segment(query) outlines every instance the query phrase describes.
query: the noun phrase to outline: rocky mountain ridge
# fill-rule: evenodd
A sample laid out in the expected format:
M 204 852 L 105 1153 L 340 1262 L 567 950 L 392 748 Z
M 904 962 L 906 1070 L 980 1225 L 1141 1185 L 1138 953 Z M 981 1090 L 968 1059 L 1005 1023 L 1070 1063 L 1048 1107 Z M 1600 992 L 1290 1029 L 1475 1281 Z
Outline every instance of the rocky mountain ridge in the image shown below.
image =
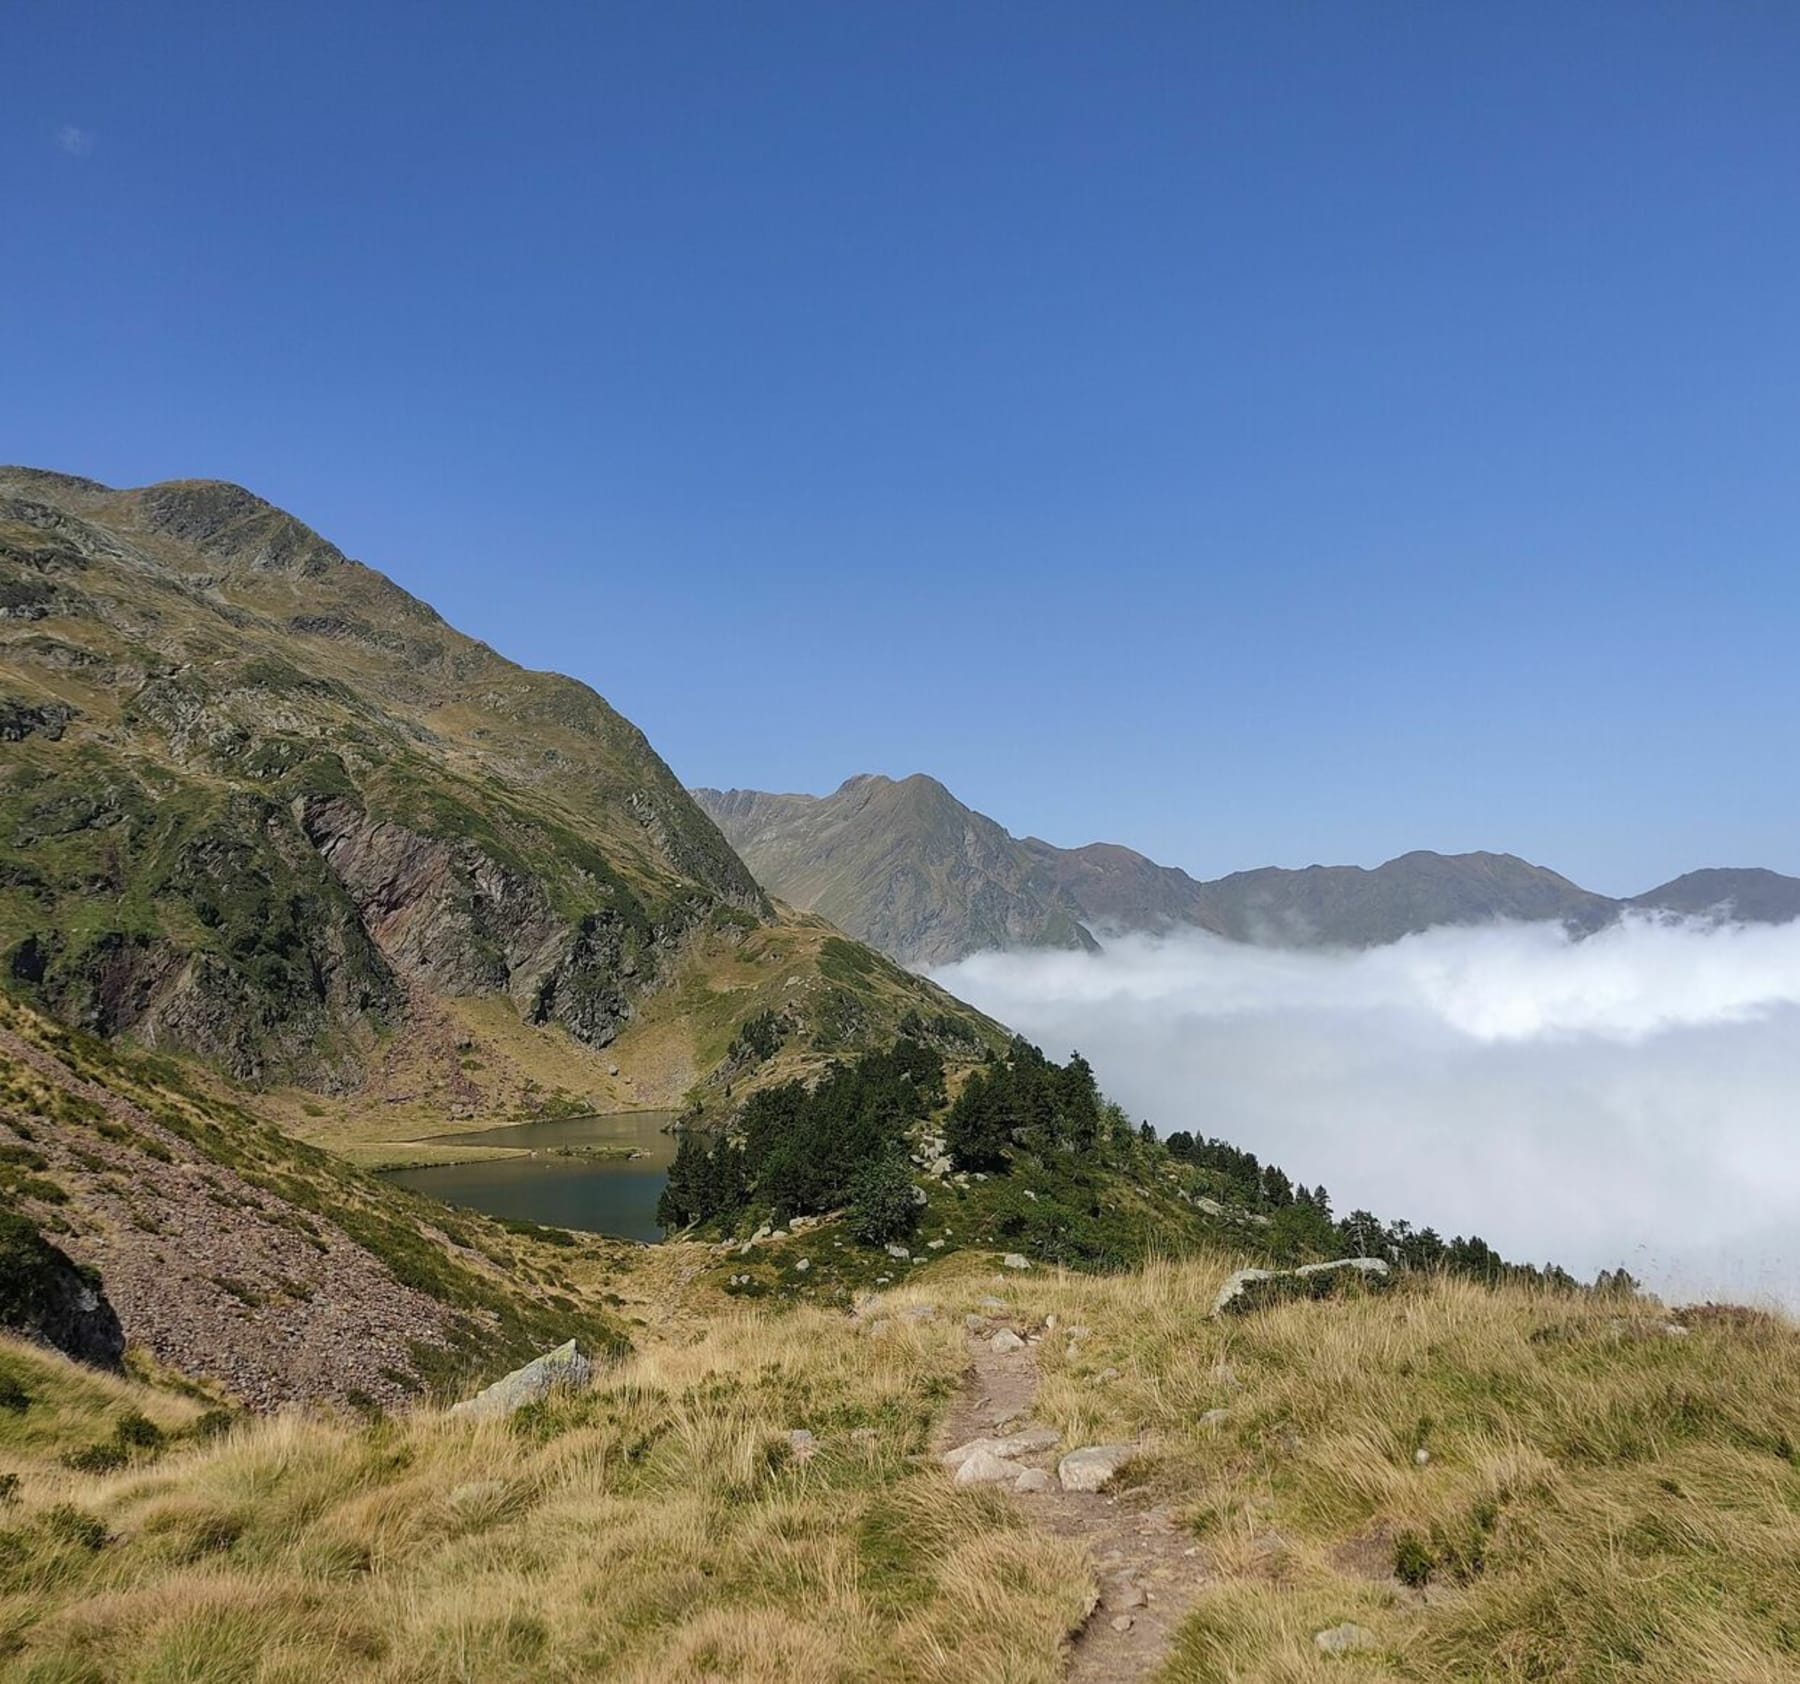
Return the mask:
M 902 963 L 928 967 L 1001 946 L 1089 948 L 1110 932 L 1163 932 L 1187 926 L 1246 943 L 1286 946 L 1375 946 L 1435 927 L 1501 920 L 1558 921 L 1590 933 L 1631 910 L 1778 923 L 1800 916 L 1800 880 L 1761 870 L 1699 871 L 1625 901 L 1591 892 L 1557 873 L 1509 854 L 1412 852 L 1371 869 L 1352 866 L 1268 867 L 1204 882 L 1115 843 L 1063 849 L 1034 837 L 1016 838 L 926 775 L 899 779 L 859 774 L 825 797 L 697 788 L 693 793 L 771 895 L 818 911 Z

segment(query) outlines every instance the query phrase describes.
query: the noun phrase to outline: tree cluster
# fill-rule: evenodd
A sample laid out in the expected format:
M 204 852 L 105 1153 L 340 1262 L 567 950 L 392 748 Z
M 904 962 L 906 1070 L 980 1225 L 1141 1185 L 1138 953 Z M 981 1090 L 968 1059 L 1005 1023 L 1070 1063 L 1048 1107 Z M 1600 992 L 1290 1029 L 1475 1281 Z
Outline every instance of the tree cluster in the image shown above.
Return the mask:
M 1106 1112 L 1090 1064 L 1077 1052 L 1061 1067 L 1021 1037 L 1015 1037 L 1006 1054 L 974 1072 L 951 1107 L 944 1128 L 947 1149 L 957 1169 L 1003 1174 L 1015 1149 L 1026 1148 L 1039 1155 L 1053 1151 L 1092 1152 L 1100 1143 Z
M 656 1218 L 665 1231 L 733 1215 L 753 1205 L 764 1207 L 777 1222 L 854 1205 L 853 1214 L 868 1231 L 892 1228 L 913 1206 L 911 1177 L 905 1166 L 906 1130 L 945 1102 L 943 1061 L 935 1050 L 903 1038 L 890 1049 L 866 1054 L 854 1063 L 833 1065 L 812 1087 L 798 1080 L 759 1091 L 746 1102 L 737 1128 L 730 1136 L 683 1135 Z

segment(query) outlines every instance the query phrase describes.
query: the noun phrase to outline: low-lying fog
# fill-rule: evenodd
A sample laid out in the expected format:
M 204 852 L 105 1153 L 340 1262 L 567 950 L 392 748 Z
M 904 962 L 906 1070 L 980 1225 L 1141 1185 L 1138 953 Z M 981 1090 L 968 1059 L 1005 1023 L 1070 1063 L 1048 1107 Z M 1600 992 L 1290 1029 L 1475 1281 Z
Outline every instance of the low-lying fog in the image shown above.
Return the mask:
M 1370 952 L 1306 952 L 1247 947 L 1200 934 L 1112 937 L 1101 955 L 1030 952 L 979 955 L 933 973 L 946 986 L 1062 1057 L 1077 1047 L 1093 1062 L 1105 1091 L 1165 1133 L 1182 1128 L 1222 1137 L 1329 1191 L 1339 1215 L 1359 1206 L 1448 1234 L 1476 1232 L 1513 1259 L 1561 1262 L 1582 1276 L 1622 1264 L 1674 1301 L 1723 1296 L 1800 1304 L 1800 925 L 1728 927 L 1637 918 L 1578 942 L 1552 924 L 1440 929 Z

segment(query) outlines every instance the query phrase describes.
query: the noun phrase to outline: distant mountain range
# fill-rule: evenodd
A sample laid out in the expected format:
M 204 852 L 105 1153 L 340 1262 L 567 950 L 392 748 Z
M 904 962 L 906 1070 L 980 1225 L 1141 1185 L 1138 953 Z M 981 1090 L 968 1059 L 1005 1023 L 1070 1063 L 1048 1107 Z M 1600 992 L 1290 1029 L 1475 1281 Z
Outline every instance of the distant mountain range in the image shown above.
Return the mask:
M 827 797 L 699 788 L 692 792 L 766 890 L 796 907 L 816 912 L 907 965 L 932 966 L 1009 945 L 1091 950 L 1108 931 L 1164 932 L 1185 925 L 1238 941 L 1281 946 L 1374 946 L 1440 925 L 1469 925 L 1500 919 L 1557 920 L 1582 931 L 1597 930 L 1629 908 L 1770 923 L 1800 918 L 1800 879 L 1758 869 L 1695 871 L 1626 901 L 1594 893 L 1555 872 L 1507 854 L 1412 852 L 1372 869 L 1351 866 L 1267 867 L 1204 882 L 1114 843 L 1062 849 L 1034 837 L 1017 838 L 922 773 L 898 780 L 867 774 L 853 777 Z

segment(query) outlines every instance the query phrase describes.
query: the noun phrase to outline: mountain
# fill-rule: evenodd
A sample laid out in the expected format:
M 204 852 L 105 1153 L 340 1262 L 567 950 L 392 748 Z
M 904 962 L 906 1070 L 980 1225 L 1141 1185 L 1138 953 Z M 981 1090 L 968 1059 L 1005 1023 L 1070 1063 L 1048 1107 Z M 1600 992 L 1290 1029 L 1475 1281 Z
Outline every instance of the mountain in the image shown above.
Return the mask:
M 1113 843 L 1064 849 L 1035 838 L 1015 839 L 994 821 L 964 806 L 940 783 L 919 774 L 899 781 L 865 774 L 823 797 L 698 789 L 695 795 L 770 894 L 822 914 L 904 964 L 933 965 L 1002 946 L 1090 947 L 1096 930 L 1161 931 L 1188 925 L 1241 941 L 1286 945 L 1376 945 L 1440 924 L 1477 923 L 1496 918 L 1559 919 L 1587 928 L 1613 915 L 1616 903 L 1510 855 L 1412 853 L 1371 870 L 1355 867 L 1265 868 L 1206 882 Z
M 777 1010 L 779 1053 L 790 1059 L 885 1033 L 906 1013 L 976 1015 L 890 966 L 823 964 L 836 932 L 777 911 L 639 731 L 583 683 L 517 667 L 277 507 L 232 484 L 186 480 L 121 491 L 69 475 L 0 468 L 0 960 L 8 982 L 67 1023 L 206 1058 L 237 1081 L 351 1094 L 396 1060 L 409 1065 L 434 1048 L 437 1090 L 466 1099 L 483 1036 L 508 1036 L 491 1013 L 483 1029 L 458 1002 L 506 1001 L 510 1018 L 612 1056 L 583 1080 L 590 1106 L 672 1103 L 720 1073 L 744 1021 Z M 540 1079 L 515 1056 L 521 1092 Z
M 898 780 L 867 774 L 850 779 L 828 798 L 703 789 L 692 792 L 762 884 L 793 905 L 812 910 L 905 964 L 934 965 L 989 947 L 1094 948 L 1080 908 L 1031 852 L 992 820 L 960 804 L 941 783 L 922 774 Z
M 1200 885 L 1201 924 L 1238 941 L 1291 946 L 1376 946 L 1437 926 L 1477 924 L 1497 919 L 1562 921 L 1578 928 L 1594 928 L 1614 915 L 1614 902 L 1582 889 L 1561 875 L 1510 855 L 1479 852 L 1451 856 L 1417 850 L 1373 868 L 1312 866 L 1301 870 L 1270 868 L 1242 872 Z
M 1715 868 L 1690 872 L 1633 899 L 1627 904 L 1639 908 L 1691 916 L 1716 916 L 1740 922 L 1785 923 L 1800 917 L 1800 879 L 1759 868 Z
M 1062 849 L 1034 837 L 1019 839 L 960 802 L 939 782 L 919 774 L 899 781 L 864 774 L 824 797 L 699 789 L 692 792 L 771 895 L 813 909 L 905 964 L 932 966 L 984 950 L 1009 946 L 1085 947 L 1107 931 L 1162 932 L 1185 925 L 1249 944 L 1374 947 L 1441 925 L 1556 920 L 1582 932 L 1597 929 L 1629 909 L 1724 915 L 1750 922 L 1783 922 L 1800 916 L 1800 880 L 1761 870 L 1699 871 L 1624 902 L 1588 891 L 1558 873 L 1507 854 L 1411 852 L 1377 867 L 1261 868 L 1204 882 L 1114 843 Z

